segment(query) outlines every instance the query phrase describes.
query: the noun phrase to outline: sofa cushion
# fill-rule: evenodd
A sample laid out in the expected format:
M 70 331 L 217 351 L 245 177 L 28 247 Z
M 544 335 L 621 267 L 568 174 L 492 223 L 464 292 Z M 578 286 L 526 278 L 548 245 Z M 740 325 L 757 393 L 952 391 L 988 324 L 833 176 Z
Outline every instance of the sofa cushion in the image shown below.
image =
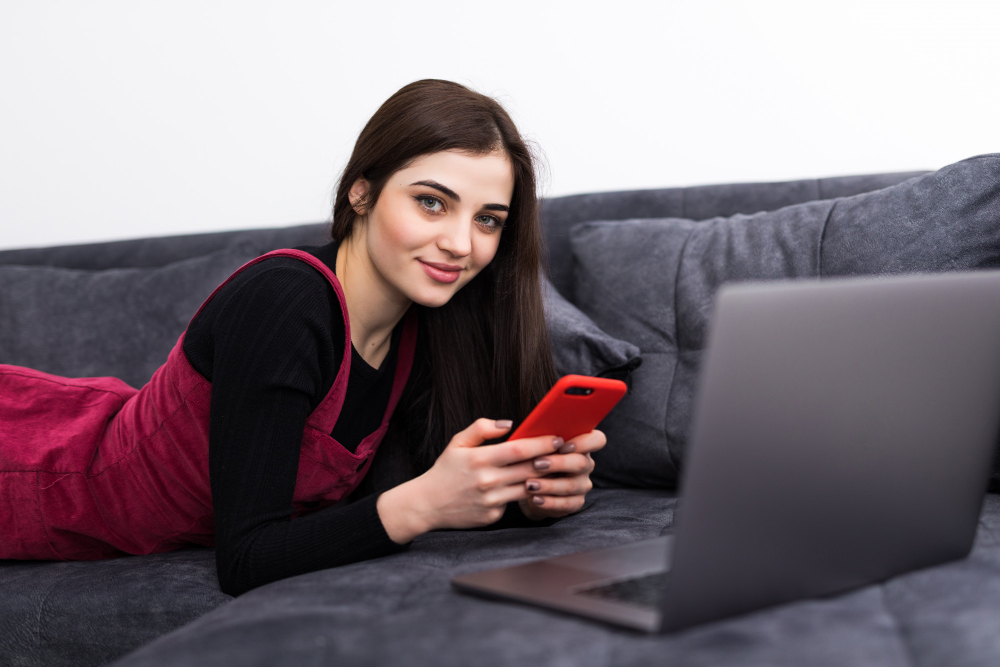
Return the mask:
M 246 243 L 255 248 L 258 255 L 274 249 L 312 245 L 322 245 L 329 241 L 330 223 L 314 223 L 296 226 L 143 238 L 117 241 L 41 248 L 27 248 L 0 251 L 0 265 L 45 266 L 80 269 L 95 271 L 116 268 L 155 268 L 225 250 L 239 243 Z
M 664 491 L 601 488 L 588 495 L 588 508 L 547 528 L 518 528 L 490 531 L 437 531 L 422 536 L 404 553 L 282 580 L 250 592 L 123 658 L 115 667 L 158 667 L 198 665 L 282 666 L 317 665 L 497 666 L 720 665 L 734 666 L 953 665 L 995 665 L 1000 659 L 1000 496 L 986 496 L 973 552 L 968 559 L 911 573 L 849 593 L 788 604 L 670 634 L 649 635 L 522 604 L 478 598 L 457 593 L 448 584 L 452 575 L 597 547 L 618 545 L 670 532 L 676 515 L 674 500 Z
M 1000 266 L 1000 154 L 968 159 L 940 170 L 876 192 L 797 205 L 765 213 L 712 219 L 698 223 L 677 219 L 584 223 L 573 228 L 571 241 L 576 267 L 574 297 L 581 310 L 609 335 L 637 344 L 645 361 L 633 375 L 633 390 L 602 424 L 610 442 L 596 457 L 595 478 L 603 483 L 654 487 L 675 485 L 684 452 L 700 359 L 705 346 L 713 295 L 723 282 L 988 268 Z
M 546 199 L 542 203 L 541 211 L 546 242 L 550 278 L 558 291 L 572 300 L 573 266 L 570 245 L 570 234 L 573 226 L 585 221 L 600 221 L 671 217 L 698 220 L 744 213 L 771 211 L 794 204 L 853 195 L 891 186 L 927 172 L 904 172 L 765 183 L 744 183 L 583 194 Z
M 3 326 L 0 330 L 0 363 L 24 366 L 67 377 L 115 376 L 136 387 L 143 386 L 162 363 L 200 305 L 222 281 L 241 265 L 258 254 L 254 244 L 242 243 L 201 257 L 178 261 L 159 268 L 133 268 L 93 271 L 42 266 L 0 266 L 0 310 L 3 314 Z
M 822 227 L 831 203 L 817 202 L 758 216 L 737 216 L 701 223 L 680 219 L 638 220 L 621 223 L 585 223 L 574 229 L 572 242 L 578 265 L 576 292 L 579 307 L 609 334 L 638 345 L 644 363 L 632 376 L 632 390 L 601 424 L 609 443 L 596 457 L 595 480 L 624 486 L 669 487 L 676 484 L 701 352 L 704 345 L 712 292 L 724 279 L 773 278 L 815 275 Z M 767 224 L 755 224 L 754 218 L 769 217 Z
M 630 373 L 641 364 L 641 360 L 638 347 L 626 341 L 614 338 L 603 331 L 588 317 L 558 293 L 548 280 L 543 280 L 543 300 L 547 325 L 557 372 L 561 375 L 572 374 L 606 377 L 627 380 Z
M 39 667 L 102 665 L 204 614 L 232 598 L 220 591 L 216 575 L 214 551 L 202 547 L 154 555 L 129 557 L 93 562 L 46 562 L 0 561 L 0 664 Z

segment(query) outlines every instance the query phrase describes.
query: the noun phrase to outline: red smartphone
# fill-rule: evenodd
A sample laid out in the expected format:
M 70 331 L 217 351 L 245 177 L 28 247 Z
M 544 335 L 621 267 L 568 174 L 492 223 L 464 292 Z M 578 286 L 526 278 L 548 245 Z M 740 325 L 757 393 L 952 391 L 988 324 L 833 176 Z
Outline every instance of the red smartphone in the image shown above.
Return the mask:
M 509 440 L 547 435 L 560 436 L 566 441 L 593 430 L 627 392 L 627 385 L 619 380 L 576 375 L 566 375 L 557 382 L 509 438 Z

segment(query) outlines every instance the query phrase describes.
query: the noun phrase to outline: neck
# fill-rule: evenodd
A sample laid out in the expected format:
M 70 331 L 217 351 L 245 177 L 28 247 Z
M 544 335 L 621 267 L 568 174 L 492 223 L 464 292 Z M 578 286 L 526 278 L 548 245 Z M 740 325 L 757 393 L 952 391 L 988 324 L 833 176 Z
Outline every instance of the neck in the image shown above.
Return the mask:
M 351 338 L 353 346 L 368 364 L 377 368 L 388 354 L 392 331 L 412 302 L 384 279 L 372 262 L 366 244 L 365 226 L 363 222 L 355 225 L 353 233 L 341 243 L 336 260 L 336 273 L 343 289 L 350 321 Z

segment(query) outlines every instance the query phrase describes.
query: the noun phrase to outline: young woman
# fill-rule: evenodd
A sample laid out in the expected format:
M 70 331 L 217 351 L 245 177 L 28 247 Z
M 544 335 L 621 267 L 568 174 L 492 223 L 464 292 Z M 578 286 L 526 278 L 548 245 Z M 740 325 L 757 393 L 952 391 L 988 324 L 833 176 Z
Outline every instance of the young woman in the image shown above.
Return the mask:
M 165 551 L 193 543 L 216 546 L 221 589 L 234 595 L 279 578 L 391 553 L 430 529 L 480 527 L 498 522 L 563 516 L 581 509 L 593 466 L 590 453 L 605 445 L 597 430 L 565 443 L 553 436 L 500 442 L 515 421 L 523 419 L 556 378 L 543 317 L 539 279 L 541 245 L 532 157 L 509 117 L 496 101 L 448 81 L 426 80 L 407 85 L 386 101 L 363 129 L 339 184 L 334 202 L 332 240 L 327 246 L 271 252 L 236 271 L 202 306 L 162 367 L 139 392 L 112 378 L 67 379 L 13 366 L 0 366 L 0 559 L 89 559 Z

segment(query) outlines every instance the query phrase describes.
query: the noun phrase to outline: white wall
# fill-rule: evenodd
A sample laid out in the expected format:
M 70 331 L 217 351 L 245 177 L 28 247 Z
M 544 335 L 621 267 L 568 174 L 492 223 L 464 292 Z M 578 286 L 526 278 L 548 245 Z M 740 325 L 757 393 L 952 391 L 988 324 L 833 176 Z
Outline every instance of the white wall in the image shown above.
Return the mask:
M 936 168 L 970 155 L 1000 150 L 1000 10 L 997 2 L 649 2 L 513 1 L 333 2 L 320 0 L 183 2 L 0 0 L 0 248 L 54 244 L 315 221 L 326 218 L 331 190 L 362 125 L 384 99 L 406 82 L 425 77 L 450 78 L 499 97 L 548 158 L 546 194 Z

